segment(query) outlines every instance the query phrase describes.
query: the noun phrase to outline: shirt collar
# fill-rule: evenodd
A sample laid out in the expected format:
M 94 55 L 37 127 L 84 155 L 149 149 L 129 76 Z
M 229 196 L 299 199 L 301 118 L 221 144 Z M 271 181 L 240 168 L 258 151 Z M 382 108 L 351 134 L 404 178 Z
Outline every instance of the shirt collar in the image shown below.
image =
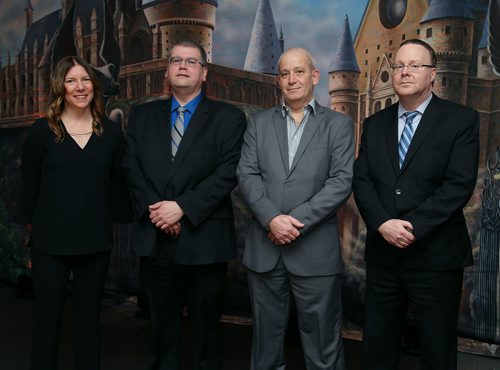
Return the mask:
M 315 116 L 316 114 L 316 103 L 314 97 L 304 108 L 305 109 L 309 109 Z M 283 101 L 281 108 L 281 113 L 283 118 L 285 118 L 288 112 L 290 112 L 291 108 L 289 108 Z
M 198 95 L 185 105 L 184 106 L 188 112 L 192 113 L 194 111 L 201 100 L 203 96 L 203 92 L 201 92 Z M 176 100 L 174 96 L 172 96 L 171 113 L 176 112 L 177 108 L 181 106 L 179 102 Z
M 431 100 L 433 96 L 433 94 L 431 93 L 424 102 L 423 102 L 414 110 L 420 113 L 420 115 L 423 115 L 424 112 Z M 398 117 L 401 118 L 402 118 L 405 113 L 410 112 L 404 108 L 400 102 L 398 105 Z

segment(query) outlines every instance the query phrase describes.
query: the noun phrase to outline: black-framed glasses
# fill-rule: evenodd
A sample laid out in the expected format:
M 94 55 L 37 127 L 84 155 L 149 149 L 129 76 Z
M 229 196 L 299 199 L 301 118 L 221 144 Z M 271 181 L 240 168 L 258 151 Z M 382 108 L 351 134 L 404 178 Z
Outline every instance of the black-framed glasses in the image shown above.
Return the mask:
M 183 64 L 183 62 L 186 67 L 195 67 L 199 65 L 204 66 L 205 66 L 205 63 L 195 58 L 191 57 L 185 58 L 177 57 L 173 56 L 175 57 L 169 57 L 168 62 L 168 63 L 172 65 L 179 66 Z
M 393 73 L 402 73 L 405 67 L 406 68 L 407 68 L 410 73 L 419 72 L 424 68 L 435 68 L 435 66 L 426 64 L 414 64 L 406 65 L 400 64 L 396 64 L 391 66 L 391 69 Z

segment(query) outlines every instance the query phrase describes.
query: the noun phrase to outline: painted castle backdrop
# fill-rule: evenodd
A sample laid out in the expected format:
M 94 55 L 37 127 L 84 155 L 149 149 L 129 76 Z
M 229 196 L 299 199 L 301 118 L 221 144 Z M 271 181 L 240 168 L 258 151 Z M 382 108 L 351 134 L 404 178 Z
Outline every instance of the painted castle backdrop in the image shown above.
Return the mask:
M 475 266 L 466 270 L 459 326 L 462 335 L 500 344 L 500 184 L 500 76 L 500 6 L 498 0 L 369 0 L 353 38 L 348 13 L 344 19 L 336 50 L 332 50 L 332 60 L 328 71 L 328 92 L 330 108 L 355 117 L 356 147 L 361 135 L 363 118 L 398 101 L 391 85 L 390 65 L 400 42 L 410 38 L 419 38 L 431 44 L 438 53 L 438 72 L 434 90 L 439 96 L 474 107 L 481 115 L 481 147 L 478 182 L 475 193 L 465 210 L 470 233 L 474 244 Z M 91 62 L 106 84 L 108 96 L 107 113 L 126 130 L 129 107 L 147 99 L 166 98 L 170 88 L 164 81 L 165 57 L 171 44 L 181 38 L 193 39 L 204 46 L 211 62 L 217 10 L 220 1 L 210 0 L 61 0 L 61 8 L 34 21 L 35 6 L 27 0 L 24 9 L 24 25 L 18 29 L 25 37 L 17 53 L 1 50 L 7 56 L 0 61 L 0 277 L 15 281 L 21 274 L 29 274 L 29 263 L 25 246 L 27 240 L 22 228 L 11 221 L 19 181 L 20 155 L 27 130 L 34 119 L 45 113 L 51 67 L 61 56 L 76 53 Z M 276 63 L 285 46 L 286 34 L 275 26 L 281 14 L 273 14 L 271 0 L 254 0 L 258 5 L 243 69 L 210 63 L 208 79 L 204 89 L 208 96 L 236 104 L 248 113 L 273 106 L 280 102 L 280 93 L 276 86 Z M 363 304 L 364 284 L 363 245 L 366 231 L 351 198 L 341 213 L 341 229 L 346 275 L 344 289 L 344 304 L 347 318 L 360 322 Z M 116 240 L 108 287 L 117 291 L 135 292 L 138 287 L 138 266 L 128 247 L 130 231 L 127 226 L 116 226 L 115 231 Z M 236 261 L 230 267 L 228 305 L 235 309 L 249 309 L 244 270 Z M 236 188 L 233 196 L 237 219 L 239 248 L 241 252 L 249 213 Z M 238 24 L 234 23 L 234 32 L 238 32 Z M 323 42 L 314 38 L 310 43 Z M 313 8 L 317 2 L 310 1 Z

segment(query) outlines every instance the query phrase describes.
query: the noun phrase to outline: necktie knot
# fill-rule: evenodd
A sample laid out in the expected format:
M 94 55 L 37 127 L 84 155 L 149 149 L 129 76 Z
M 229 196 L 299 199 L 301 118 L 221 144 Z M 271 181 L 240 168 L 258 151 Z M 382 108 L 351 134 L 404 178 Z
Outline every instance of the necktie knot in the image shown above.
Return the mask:
M 415 117 L 417 116 L 418 112 L 419 111 L 414 111 L 412 112 L 407 112 L 404 114 L 405 118 L 405 123 L 408 124 L 412 124 Z
M 183 115 L 186 110 L 186 108 L 181 106 L 179 106 L 176 110 L 178 114 L 179 115 Z

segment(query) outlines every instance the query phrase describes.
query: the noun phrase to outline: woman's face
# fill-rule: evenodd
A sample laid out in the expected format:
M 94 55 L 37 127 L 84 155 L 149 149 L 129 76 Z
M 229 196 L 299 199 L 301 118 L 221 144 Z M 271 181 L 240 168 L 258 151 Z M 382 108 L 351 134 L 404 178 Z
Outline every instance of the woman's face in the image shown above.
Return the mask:
M 64 83 L 66 91 L 65 98 L 65 108 L 84 109 L 88 109 L 94 95 L 93 85 L 87 71 L 80 65 L 75 65 L 70 69 L 65 77 Z

